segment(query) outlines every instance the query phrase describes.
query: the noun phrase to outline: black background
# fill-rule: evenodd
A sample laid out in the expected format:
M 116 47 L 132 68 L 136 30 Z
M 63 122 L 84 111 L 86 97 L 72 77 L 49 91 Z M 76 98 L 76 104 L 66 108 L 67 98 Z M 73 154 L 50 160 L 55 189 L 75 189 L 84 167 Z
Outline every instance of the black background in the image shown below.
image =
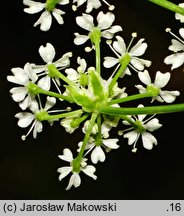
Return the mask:
M 11 67 L 23 67 L 26 62 L 33 62 L 37 64 L 43 63 L 38 53 L 39 46 L 49 42 L 53 44 L 56 49 L 56 60 L 67 51 L 74 51 L 74 61 L 78 55 L 85 57 L 89 60 L 89 66 L 93 63 L 93 53 L 87 55 L 83 51 L 83 46 L 74 47 L 73 40 L 73 32 L 82 30 L 75 23 L 75 14 L 71 9 L 71 4 L 62 7 L 66 13 L 64 16 L 65 23 L 62 27 L 54 20 L 50 32 L 42 32 L 37 28 L 32 28 L 33 24 L 38 18 L 40 14 L 30 15 L 23 12 L 23 6 L 22 1 L 13 1 L 3 1 L 1 4 L 0 23 L 1 21 L 0 68 L 0 91 L 1 95 L 0 116 L 1 137 L 0 154 L 0 199 L 184 199 L 184 159 L 183 124 L 184 114 L 180 113 L 158 116 L 163 127 L 154 133 L 158 141 L 158 145 L 152 151 L 148 151 L 142 148 L 140 144 L 137 154 L 133 154 L 130 147 L 127 145 L 127 141 L 121 138 L 119 143 L 121 146 L 118 150 L 112 151 L 107 157 L 106 161 L 97 165 L 97 174 L 98 178 L 95 182 L 89 178 L 82 175 L 82 183 L 80 187 L 66 192 L 65 188 L 68 183 L 69 177 L 59 183 L 56 170 L 63 165 L 62 161 L 56 156 L 62 153 L 63 149 L 67 147 L 76 148 L 77 143 L 82 140 L 83 135 L 80 129 L 72 135 L 67 134 L 64 129 L 57 124 L 50 128 L 46 124 L 42 132 L 35 141 L 31 136 L 24 142 L 19 138 L 28 131 L 22 129 L 17 126 L 17 120 L 13 117 L 20 110 L 17 104 L 13 102 L 8 91 L 15 86 L 6 81 L 6 76 L 10 74 Z M 174 19 L 174 13 L 171 12 L 152 4 L 144 0 L 128 0 L 114 1 L 108 1 L 116 6 L 115 12 L 116 16 L 115 24 L 120 24 L 123 28 L 123 36 L 127 43 L 131 38 L 131 33 L 137 31 L 139 38 L 144 37 L 148 44 L 148 48 L 144 57 L 153 61 L 152 67 L 149 70 L 153 78 L 157 70 L 164 72 L 170 71 L 170 67 L 163 64 L 163 59 L 169 54 L 168 47 L 170 44 L 171 36 L 165 32 L 165 28 L 170 27 L 176 34 L 182 25 Z M 184 80 L 183 66 L 178 69 L 171 72 L 172 78 L 167 87 L 168 90 L 179 90 L 182 95 L 175 101 L 179 103 L 184 102 L 184 90 L 183 86 Z M 124 81 L 129 93 L 134 93 L 133 85 L 140 83 L 135 75 L 132 81 L 128 76 Z M 102 55 L 106 55 L 112 53 L 107 49 L 103 49 Z M 84 11 L 85 7 L 81 7 L 77 13 L 78 16 Z M 116 137 L 115 130 L 111 137 Z M 102 7 L 106 11 L 107 7 Z M 101 46 L 105 46 L 104 41 Z M 99 10 L 93 13 L 95 15 Z

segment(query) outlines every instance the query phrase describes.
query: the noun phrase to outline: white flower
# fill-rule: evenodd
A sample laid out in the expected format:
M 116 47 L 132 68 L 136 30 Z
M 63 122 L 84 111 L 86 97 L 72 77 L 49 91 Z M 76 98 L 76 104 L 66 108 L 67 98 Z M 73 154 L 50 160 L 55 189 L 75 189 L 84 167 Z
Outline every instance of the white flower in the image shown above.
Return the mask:
M 175 53 L 168 56 L 164 59 L 164 63 L 169 64 L 173 65 L 172 66 L 171 68 L 172 70 L 181 66 L 184 62 L 184 28 L 181 28 L 179 31 L 179 33 L 182 38 L 181 40 L 179 37 L 178 37 L 173 33 L 171 31 L 168 27 L 166 30 L 168 32 L 176 38 L 177 39 L 172 39 L 171 42 L 172 43 L 169 47 L 169 50 L 173 51 Z
M 38 86 L 46 90 L 49 90 L 51 86 L 51 80 L 55 85 L 58 91 L 60 92 L 59 88 L 58 87 L 60 84 L 60 82 L 58 78 L 54 78 L 49 76 L 48 65 L 53 64 L 59 70 L 64 69 L 68 66 L 70 65 L 70 59 L 69 59 L 72 55 L 71 51 L 67 53 L 62 56 L 61 58 L 54 62 L 53 61 L 56 53 L 54 48 L 51 43 L 47 43 L 45 47 L 42 44 L 39 49 L 39 53 L 46 65 L 39 65 L 31 64 L 32 68 L 33 71 L 39 75 L 37 76 L 41 76 L 41 78 L 38 82 Z
M 81 59 L 79 56 L 77 59 L 77 63 L 79 64 L 79 68 L 78 66 L 77 70 L 73 69 L 74 68 L 69 68 L 65 70 L 65 72 L 67 75 L 68 79 L 74 82 L 79 86 L 81 86 L 85 87 L 88 83 L 88 78 L 87 74 L 88 74 L 86 70 L 87 68 L 87 64 L 85 60 L 86 59 Z
M 184 23 L 184 15 L 183 15 L 176 13 L 175 14 L 175 18 L 181 22 L 182 23 Z M 179 6 L 183 8 L 184 8 L 184 3 L 180 3 Z
M 10 69 L 12 70 L 13 76 L 7 76 L 7 80 L 10 82 L 20 85 L 22 86 L 20 87 L 15 87 L 10 90 L 10 92 L 14 101 L 19 102 L 19 106 L 24 110 L 31 104 L 33 99 L 34 99 L 34 95 L 30 94 L 27 87 L 30 82 L 31 82 L 35 83 L 37 79 L 37 76 L 31 69 L 30 63 L 26 63 L 24 67 L 24 69 L 18 67 Z
M 77 33 L 75 33 L 76 39 L 75 37 L 74 42 L 77 46 L 78 45 L 84 44 L 89 38 L 90 40 L 90 35 L 92 34 L 94 30 L 98 30 L 101 32 L 101 36 L 108 39 L 112 39 L 112 38 L 116 32 L 122 31 L 122 29 L 121 27 L 117 25 L 113 26 L 112 25 L 115 19 L 115 15 L 110 12 L 107 12 L 105 15 L 102 11 L 98 13 L 97 20 L 97 26 L 94 25 L 93 18 L 91 15 L 87 14 L 83 14 L 82 16 L 78 16 L 76 19 L 77 24 L 82 28 L 90 32 L 89 33 L 88 35 L 81 35 Z
M 23 4 L 29 7 L 27 8 L 26 9 L 25 7 L 24 12 L 31 14 L 33 14 L 43 11 L 41 10 L 45 10 L 41 15 L 37 22 L 34 24 L 34 28 L 35 27 L 39 25 L 40 25 L 40 29 L 43 31 L 47 31 L 50 29 L 52 22 L 52 18 L 51 14 L 53 15 L 59 24 L 63 24 L 64 23 L 63 19 L 61 15 L 65 14 L 66 13 L 61 10 L 54 7 L 56 6 L 54 4 L 53 8 L 49 8 L 49 7 L 47 3 L 48 2 L 44 3 L 37 2 L 30 0 L 23 0 Z M 56 4 L 65 5 L 69 3 L 69 0 L 58 0 Z
M 137 34 L 135 33 L 132 34 L 132 39 L 128 47 L 126 46 L 123 38 L 119 36 L 115 36 L 117 40 L 113 42 L 112 46 L 111 47 L 111 42 L 109 43 L 108 41 L 108 44 L 109 46 L 116 55 L 119 58 L 109 57 L 110 56 L 105 57 L 104 66 L 104 67 L 109 68 L 110 68 L 118 64 L 118 66 L 120 66 L 122 59 L 124 56 L 124 55 L 128 53 L 130 55 L 131 59 L 129 66 L 134 70 L 137 71 L 137 70 L 140 71 L 144 70 L 145 67 L 149 67 L 151 65 L 151 61 L 138 58 L 144 54 L 147 48 L 147 43 L 145 43 L 143 38 L 141 39 L 130 49 L 132 43 L 134 38 L 137 37 Z M 131 74 L 129 68 L 127 67 L 125 73 L 130 75 Z
M 148 132 L 152 132 L 158 129 L 162 126 L 159 122 L 157 118 L 153 118 L 154 115 L 148 119 L 146 121 L 145 119 L 146 115 L 139 115 L 136 117 L 134 116 L 131 118 L 133 122 L 134 121 L 140 127 L 136 128 L 136 129 L 132 127 L 124 131 L 128 131 L 130 132 L 128 132 L 124 134 L 124 138 L 128 138 L 128 144 L 131 145 L 133 144 L 133 147 L 132 152 L 136 152 L 137 150 L 136 145 L 138 140 L 141 134 L 143 146 L 146 149 L 150 150 L 152 149 L 154 144 L 157 145 L 157 141 L 155 137 L 150 133 Z M 125 121 L 122 122 L 126 125 L 129 125 L 129 123 Z M 139 105 L 138 107 L 143 107 L 143 105 Z M 131 131 L 129 131 L 130 129 Z
M 78 7 L 82 5 L 86 2 L 87 2 L 87 4 L 86 13 L 90 13 L 93 9 L 98 9 L 101 5 L 101 4 L 100 0 L 73 0 L 73 3 L 77 3 L 77 6 L 73 5 L 73 9 L 76 10 L 77 8 Z M 114 10 L 114 6 L 109 4 L 107 1 L 103 0 L 101 0 L 109 6 L 109 10 Z
M 72 165 L 73 159 L 73 155 L 69 148 L 65 148 L 63 151 L 63 155 L 59 155 L 59 158 L 70 163 L 70 166 L 67 166 L 59 168 L 59 169 L 56 171 L 60 173 L 59 178 L 60 181 L 70 173 L 72 173 L 71 177 L 70 178 L 69 183 L 66 189 L 67 190 L 69 190 L 72 186 L 72 184 L 75 188 L 79 186 L 80 186 L 81 182 L 81 177 L 80 179 L 79 172 L 81 171 L 95 180 L 97 179 L 97 176 L 93 174 L 96 170 L 96 168 L 95 167 L 91 165 L 87 165 L 86 161 L 87 160 L 83 158 L 82 163 L 81 161 L 80 171 L 78 172 L 73 171 L 73 167 Z
M 21 112 L 16 114 L 15 117 L 18 118 L 18 126 L 22 128 L 26 128 L 27 127 L 31 124 L 32 124 L 27 134 L 22 136 L 22 140 L 25 140 L 28 135 L 33 131 L 33 137 L 36 138 L 38 133 L 42 132 L 43 126 L 42 122 L 41 122 L 36 118 L 39 113 L 43 112 L 47 112 L 51 108 L 55 105 L 56 101 L 56 99 L 48 96 L 47 99 L 46 103 L 44 108 L 39 108 L 39 106 L 36 100 L 33 100 L 29 108 L 32 112 L 33 113 L 27 112 Z
M 160 102 L 164 102 L 171 103 L 177 98 L 175 97 L 180 95 L 179 91 L 172 91 L 162 90 L 162 88 L 166 86 L 170 79 L 170 75 L 171 76 L 169 72 L 165 73 L 161 73 L 160 71 L 157 71 L 154 83 L 151 82 L 151 79 L 149 74 L 147 70 L 143 71 L 145 72 L 139 72 L 138 75 L 140 80 L 146 85 L 147 85 L 147 89 L 145 88 L 141 85 L 137 85 L 134 87 L 138 88 L 140 93 L 144 93 L 146 92 L 148 88 L 153 90 L 154 92 L 155 90 L 159 92 L 158 96 L 154 97 L 153 96 L 153 100 L 156 100 Z
M 95 139 L 91 137 L 87 145 L 85 150 L 88 150 L 86 154 L 85 155 L 92 151 L 91 156 L 91 161 L 95 164 L 99 162 L 97 161 L 104 162 L 106 157 L 104 152 L 103 149 L 104 148 L 108 153 L 111 149 L 115 149 L 119 148 L 119 144 L 118 146 L 117 143 L 119 140 L 114 138 L 115 139 L 102 139 L 102 144 L 100 145 L 96 145 L 95 140 Z M 81 145 L 82 147 L 83 142 L 79 142 L 78 146 L 79 146 L 78 152 L 79 150 L 80 152 Z

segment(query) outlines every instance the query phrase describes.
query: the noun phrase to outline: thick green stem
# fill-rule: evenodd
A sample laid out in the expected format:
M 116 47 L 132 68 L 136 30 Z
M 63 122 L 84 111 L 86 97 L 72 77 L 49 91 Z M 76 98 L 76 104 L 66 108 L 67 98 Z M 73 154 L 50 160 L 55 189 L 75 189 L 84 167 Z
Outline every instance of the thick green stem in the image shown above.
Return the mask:
M 103 114 L 119 116 L 122 115 L 131 115 L 148 114 L 163 114 L 167 113 L 182 112 L 184 111 L 184 103 L 180 103 L 182 104 L 167 105 L 155 106 L 144 107 L 134 108 L 117 108 L 108 106 L 104 107 L 101 107 L 99 110 L 99 112 L 103 113 Z
M 83 110 L 81 109 L 79 110 L 73 111 L 59 114 L 53 115 L 48 114 L 47 112 L 39 113 L 36 115 L 36 119 L 39 121 L 49 121 L 63 118 L 68 117 L 77 116 L 82 114 L 83 112 Z
M 174 12 L 184 15 L 184 8 L 180 7 L 177 5 L 169 1 L 165 0 L 147 0 L 158 5 Z
M 109 92 L 110 94 L 112 90 L 118 79 L 122 74 L 123 76 L 123 71 L 124 73 L 126 68 L 130 62 L 131 58 L 129 54 L 127 54 L 129 53 L 125 54 L 123 58 L 121 60 L 121 66 L 118 71 L 117 71 L 110 84 L 109 85 Z
M 90 137 L 91 133 L 97 117 L 99 115 L 96 113 L 92 113 L 92 114 L 89 125 L 84 138 L 83 143 L 80 150 L 79 154 L 76 159 L 79 164 L 81 163 L 85 149 Z
M 148 97 L 152 97 L 153 95 L 152 94 L 147 92 L 148 93 L 138 94 L 133 95 L 123 98 L 121 98 L 115 99 L 109 102 L 109 105 L 117 104 L 126 102 L 130 101 L 144 98 Z

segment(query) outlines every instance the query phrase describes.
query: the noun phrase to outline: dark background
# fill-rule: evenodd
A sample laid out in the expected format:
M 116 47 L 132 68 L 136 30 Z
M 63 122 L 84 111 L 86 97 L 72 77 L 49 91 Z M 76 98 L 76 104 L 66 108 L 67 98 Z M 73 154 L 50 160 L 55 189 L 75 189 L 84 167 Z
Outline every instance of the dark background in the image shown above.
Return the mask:
M 1 73 L 0 90 L 1 95 L 0 118 L 1 135 L 0 156 L 0 199 L 184 199 L 184 159 L 183 124 L 184 114 L 180 113 L 158 116 L 163 127 L 154 133 L 158 141 L 158 145 L 152 151 L 148 151 L 142 148 L 140 142 L 137 154 L 131 153 L 131 147 L 127 145 L 127 140 L 120 138 L 119 144 L 122 146 L 117 150 L 111 152 L 104 163 L 100 163 L 96 166 L 98 179 L 95 181 L 82 175 L 82 183 L 80 187 L 66 192 L 65 188 L 68 183 L 69 177 L 60 182 L 58 180 L 58 174 L 55 170 L 64 165 L 57 155 L 62 154 L 63 149 L 67 147 L 74 146 L 82 139 L 83 135 L 80 129 L 72 135 L 67 134 L 64 129 L 57 124 L 50 128 L 46 123 L 42 132 L 35 141 L 31 136 L 24 142 L 19 138 L 28 131 L 22 129 L 17 126 L 17 120 L 13 117 L 20 110 L 17 104 L 10 98 L 9 89 L 15 86 L 7 82 L 6 78 L 10 73 L 12 67 L 23 67 L 26 62 L 35 62 L 37 65 L 43 63 L 38 53 L 39 46 L 49 42 L 53 44 L 56 49 L 56 60 L 67 51 L 74 51 L 74 61 L 78 55 L 85 57 L 89 60 L 89 64 L 93 63 L 92 59 L 93 53 L 88 55 L 83 52 L 83 46 L 74 47 L 73 40 L 73 32 L 82 30 L 75 25 L 75 15 L 71 10 L 69 5 L 63 6 L 63 10 L 67 12 L 64 16 L 65 23 L 62 27 L 54 20 L 51 30 L 45 33 L 40 31 L 39 28 L 32 28 L 33 24 L 39 18 L 40 14 L 30 15 L 23 12 L 23 6 L 22 1 L 3 1 L 1 4 L 0 20 L 1 24 L 1 41 L 0 50 L 1 54 L 0 69 Z M 128 0 L 114 1 L 108 1 L 115 4 L 116 24 L 122 25 L 123 29 L 123 36 L 127 43 L 131 38 L 131 33 L 137 31 L 139 38 L 144 37 L 149 46 L 144 57 L 153 61 L 150 73 L 154 77 L 157 70 L 164 72 L 170 71 L 170 67 L 163 64 L 163 59 L 169 54 L 168 47 L 170 44 L 171 36 L 165 32 L 165 28 L 170 27 L 176 34 L 182 25 L 174 19 L 174 13 L 166 10 L 144 0 Z M 172 71 L 172 78 L 167 87 L 168 90 L 180 90 L 181 96 L 175 101 L 179 103 L 184 102 L 184 77 L 183 66 L 179 69 Z M 135 75 L 132 81 L 128 76 L 124 81 L 129 93 L 134 93 L 133 85 L 140 83 Z M 106 55 L 112 53 L 104 48 L 101 55 Z M 79 15 L 84 11 L 85 6 L 80 8 L 77 13 Z M 115 130 L 111 137 L 116 137 Z M 107 7 L 103 7 L 105 12 Z

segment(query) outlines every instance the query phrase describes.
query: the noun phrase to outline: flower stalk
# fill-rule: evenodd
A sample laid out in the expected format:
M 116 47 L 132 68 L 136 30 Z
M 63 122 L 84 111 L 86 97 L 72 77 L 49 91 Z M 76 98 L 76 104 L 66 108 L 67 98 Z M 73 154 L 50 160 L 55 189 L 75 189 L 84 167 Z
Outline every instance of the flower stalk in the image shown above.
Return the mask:
M 182 15 L 184 15 L 184 8 L 181 7 L 169 1 L 165 0 L 147 0 L 158 5 L 174 12 L 178 13 Z

